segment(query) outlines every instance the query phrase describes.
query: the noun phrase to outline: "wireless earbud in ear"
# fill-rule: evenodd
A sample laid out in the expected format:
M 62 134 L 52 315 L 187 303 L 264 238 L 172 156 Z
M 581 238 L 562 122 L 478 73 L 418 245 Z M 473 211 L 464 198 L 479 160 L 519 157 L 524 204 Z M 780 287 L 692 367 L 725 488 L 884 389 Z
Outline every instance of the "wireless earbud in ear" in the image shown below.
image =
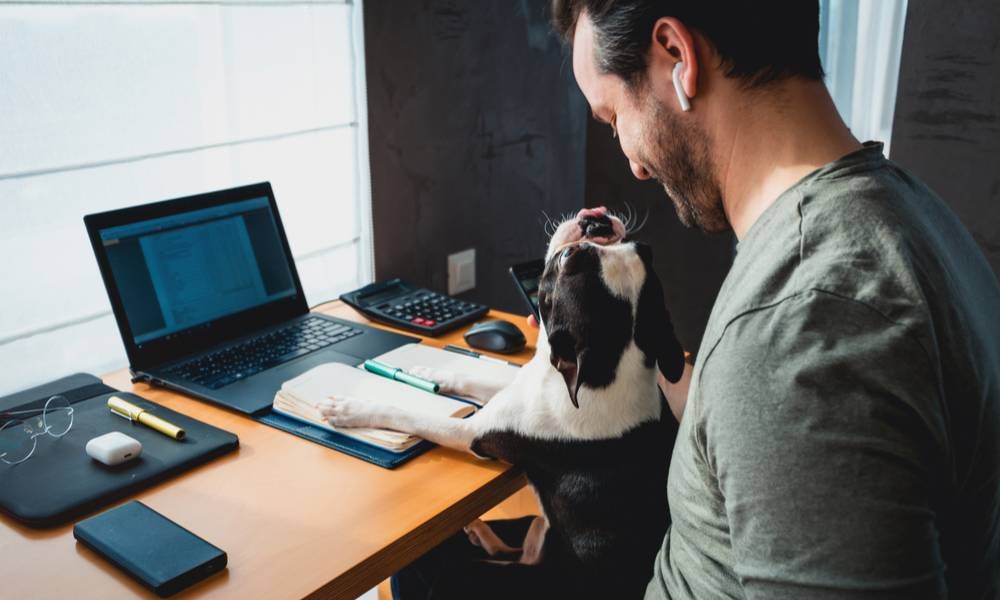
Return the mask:
M 689 111 L 691 107 L 689 99 L 683 89 L 680 79 L 680 73 L 683 66 L 683 62 L 677 62 L 673 70 L 672 75 L 673 82 L 680 106 L 683 112 Z

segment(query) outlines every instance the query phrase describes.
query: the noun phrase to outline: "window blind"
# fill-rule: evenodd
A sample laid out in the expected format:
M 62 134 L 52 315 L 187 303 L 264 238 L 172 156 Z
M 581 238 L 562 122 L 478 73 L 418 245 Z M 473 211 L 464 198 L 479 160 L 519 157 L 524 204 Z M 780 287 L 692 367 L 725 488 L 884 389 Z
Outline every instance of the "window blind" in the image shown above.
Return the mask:
M 0 394 L 76 371 L 104 372 L 127 363 L 82 220 L 85 214 L 266 180 L 271 181 L 308 300 L 314 303 L 371 280 L 371 239 L 361 4 L 356 1 L 175 1 L 0 1 L 0 231 L 0 258 L 3 262 L 0 306 Z
M 907 0 L 821 0 L 820 50 L 828 88 L 844 121 L 860 141 L 875 140 L 885 142 L 885 155 L 889 153 L 907 5 Z

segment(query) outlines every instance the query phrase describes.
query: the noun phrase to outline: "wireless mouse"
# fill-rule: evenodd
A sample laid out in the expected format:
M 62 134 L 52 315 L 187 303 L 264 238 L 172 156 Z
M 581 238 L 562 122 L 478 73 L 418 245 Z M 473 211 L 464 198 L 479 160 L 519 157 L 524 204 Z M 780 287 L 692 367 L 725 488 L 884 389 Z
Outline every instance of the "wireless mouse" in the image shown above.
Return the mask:
M 515 353 L 525 348 L 526 340 L 523 334 L 517 326 L 507 321 L 501 320 L 490 320 L 475 324 L 465 333 L 464 338 L 467 344 L 472 347 L 502 353 Z

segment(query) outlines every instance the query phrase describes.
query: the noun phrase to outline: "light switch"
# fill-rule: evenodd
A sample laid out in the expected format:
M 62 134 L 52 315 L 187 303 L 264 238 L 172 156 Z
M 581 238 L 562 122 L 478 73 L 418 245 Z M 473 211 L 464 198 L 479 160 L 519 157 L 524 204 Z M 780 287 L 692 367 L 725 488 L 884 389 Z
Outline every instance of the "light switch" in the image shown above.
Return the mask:
M 475 248 L 448 255 L 448 295 L 455 295 L 475 288 Z

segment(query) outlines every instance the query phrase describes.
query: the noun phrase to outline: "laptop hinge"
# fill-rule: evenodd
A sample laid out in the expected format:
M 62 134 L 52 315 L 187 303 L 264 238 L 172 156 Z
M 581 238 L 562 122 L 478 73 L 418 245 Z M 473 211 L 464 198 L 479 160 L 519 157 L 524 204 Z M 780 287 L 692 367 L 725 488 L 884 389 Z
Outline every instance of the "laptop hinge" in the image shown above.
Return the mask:
M 152 385 L 156 382 L 153 377 L 147 373 L 140 371 L 132 371 L 132 375 L 130 379 L 132 384 L 139 383 L 147 383 Z

